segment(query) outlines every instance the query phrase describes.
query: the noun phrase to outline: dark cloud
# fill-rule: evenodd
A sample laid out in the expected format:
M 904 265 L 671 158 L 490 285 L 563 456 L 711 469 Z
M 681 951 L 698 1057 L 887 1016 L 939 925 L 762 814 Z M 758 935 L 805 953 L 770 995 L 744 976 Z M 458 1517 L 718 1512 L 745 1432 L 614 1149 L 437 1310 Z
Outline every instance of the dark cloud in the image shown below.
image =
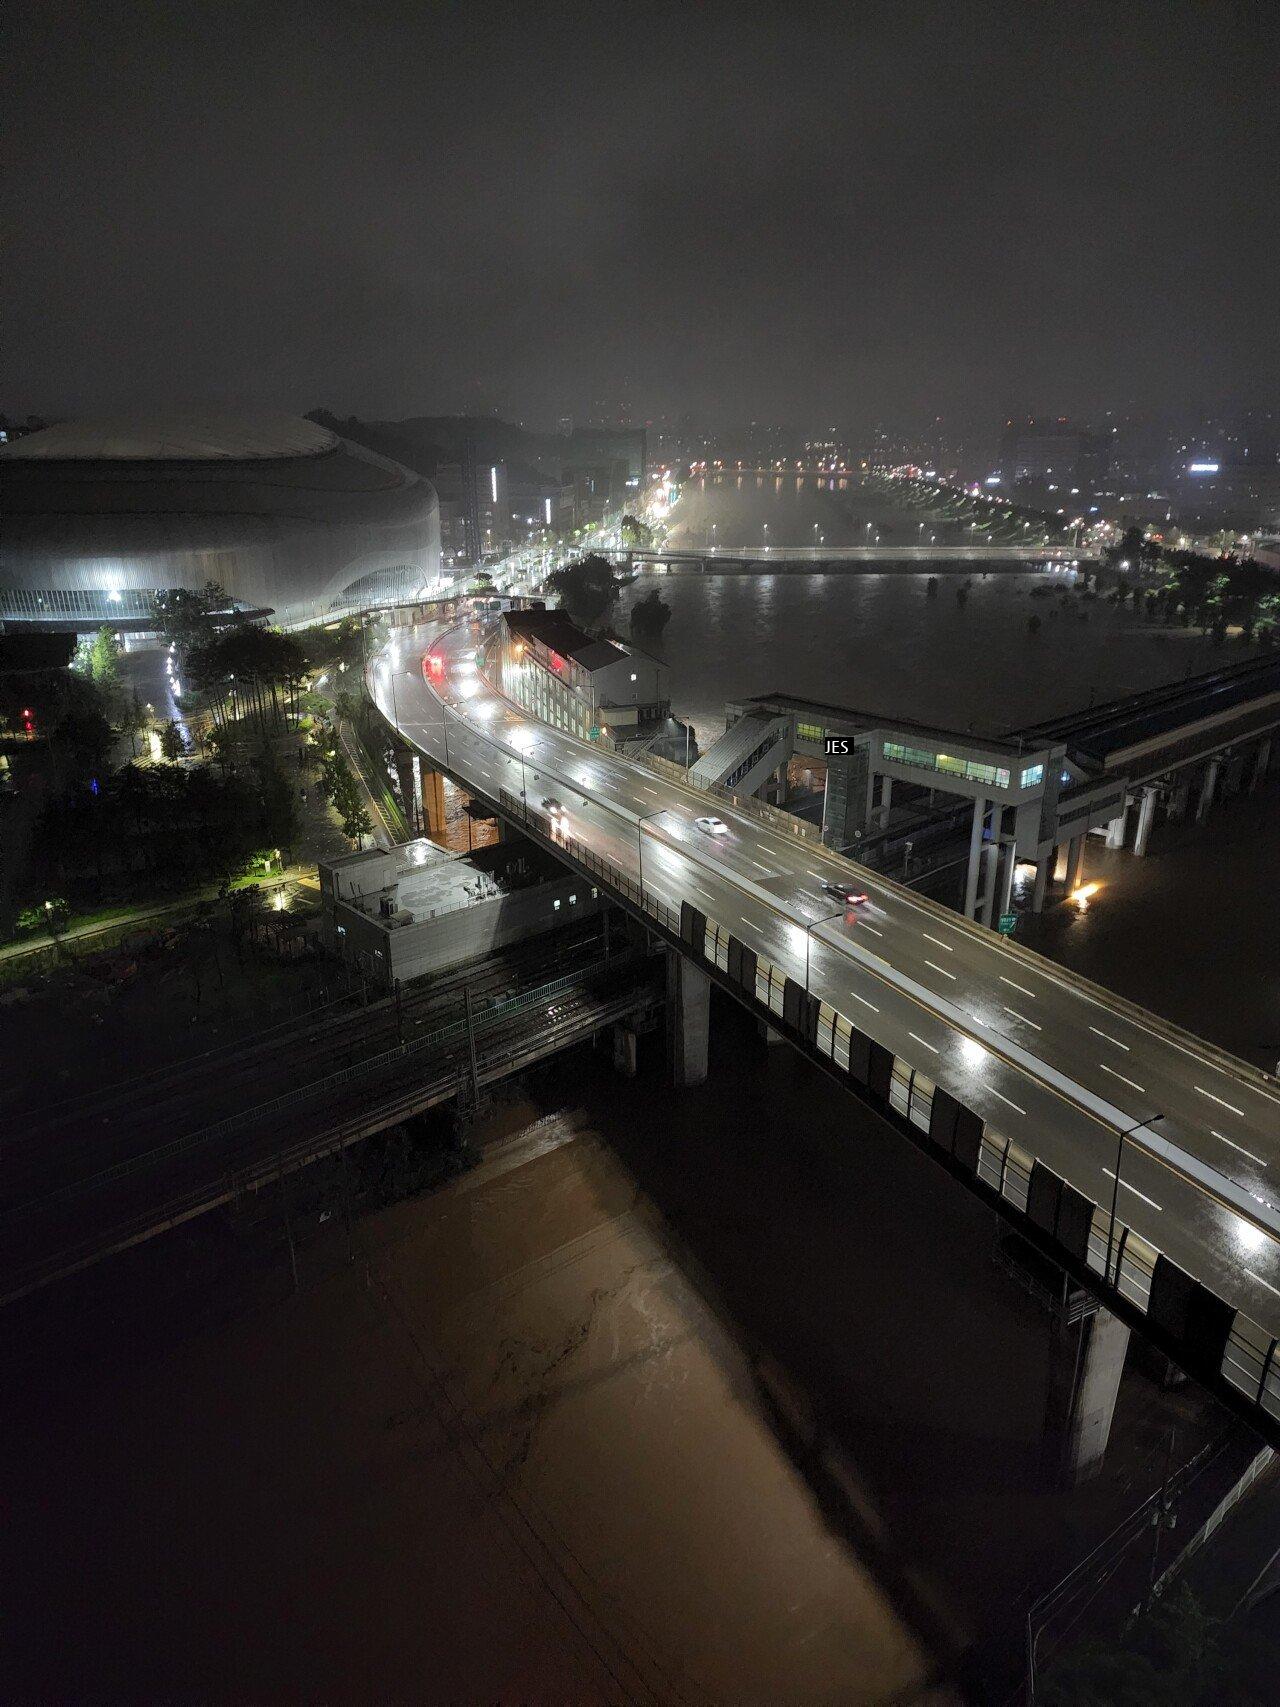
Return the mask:
M 533 420 L 592 410 L 865 423 L 942 413 L 981 430 L 1008 405 L 1085 413 L 1130 400 L 1157 409 L 1193 400 L 1272 401 L 1280 392 L 1277 274 L 1276 8 L 1267 5 L 857 6 L 760 9 L 382 4 L 18 4 L 8 10 L 3 102 L 9 133 L 3 195 L 7 242 L 5 407 L 71 411 L 192 396 L 383 414 L 492 407 Z

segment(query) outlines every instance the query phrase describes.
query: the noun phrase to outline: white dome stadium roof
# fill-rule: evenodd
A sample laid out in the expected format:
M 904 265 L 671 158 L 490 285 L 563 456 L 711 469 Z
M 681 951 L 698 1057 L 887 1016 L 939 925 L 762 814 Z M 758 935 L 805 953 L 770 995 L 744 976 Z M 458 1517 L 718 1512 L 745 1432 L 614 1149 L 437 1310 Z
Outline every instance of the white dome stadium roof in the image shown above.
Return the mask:
M 341 441 L 326 429 L 297 416 L 267 411 L 242 412 L 193 408 L 163 413 L 66 422 L 24 436 L 0 449 L 0 455 L 16 459 L 74 461 L 244 461 L 315 456 L 332 449 Z

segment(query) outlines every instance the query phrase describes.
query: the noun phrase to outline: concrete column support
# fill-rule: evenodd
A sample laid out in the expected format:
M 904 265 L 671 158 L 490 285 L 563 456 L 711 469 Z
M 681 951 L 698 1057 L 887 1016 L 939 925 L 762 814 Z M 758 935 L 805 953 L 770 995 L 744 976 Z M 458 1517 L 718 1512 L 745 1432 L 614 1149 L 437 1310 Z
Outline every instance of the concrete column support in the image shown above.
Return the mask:
M 420 801 L 426 833 L 433 836 L 444 835 L 445 828 L 444 779 L 442 773 L 434 769 L 421 755 L 417 757 L 417 791 Z
M 612 1049 L 613 1065 L 624 1077 L 635 1078 L 637 1073 L 638 1057 L 638 1036 L 633 1028 L 623 1025 L 615 1025 L 612 1029 Z
M 1065 875 L 1065 885 L 1068 895 L 1078 886 L 1081 870 L 1084 842 L 1084 836 L 1078 836 L 1069 841 Z
M 1216 755 L 1210 760 L 1204 775 L 1196 810 L 1196 822 L 1202 822 L 1208 812 L 1213 800 L 1220 768 L 1220 757 Z
M 969 848 L 965 893 L 964 916 L 970 919 L 974 917 L 977 904 L 984 822 L 987 804 L 985 797 L 979 796 L 974 802 Z
M 1157 790 L 1154 785 L 1144 785 L 1140 804 L 1134 846 L 1134 854 L 1140 858 L 1145 855 L 1154 818 Z
M 1103 1463 L 1129 1342 L 1129 1328 L 1107 1310 L 1099 1309 L 1066 1329 L 1054 1329 L 1045 1430 L 1046 1464 L 1054 1480 L 1070 1487 L 1097 1475 Z
M 1056 847 L 1037 862 L 1036 875 L 1033 887 L 1032 912 L 1040 915 L 1043 911 L 1049 883 L 1056 860 Z
M 761 1019 L 758 1023 L 759 1034 L 766 1043 L 772 1046 L 786 1043 L 784 1035 Z
M 1000 855 L 1000 846 L 998 842 L 984 843 L 983 852 L 984 871 L 981 910 L 981 922 L 989 929 L 994 927 L 994 910 L 998 884 L 998 867 Z
M 879 820 L 881 828 L 887 827 L 889 821 L 891 809 L 893 778 L 888 775 L 883 775 L 880 780 L 880 816 Z
M 1248 787 L 1250 792 L 1255 791 L 1266 775 L 1270 759 L 1271 745 L 1271 739 L 1267 737 L 1260 742 L 1255 752 L 1254 763 Z
M 1126 795 L 1119 814 L 1107 824 L 1106 845 L 1108 849 L 1117 850 L 1124 847 L 1127 827 L 1128 812 L 1130 801 Z
M 1004 856 L 1004 864 L 1000 888 L 999 909 L 1002 915 L 1011 912 L 1013 907 L 1013 893 L 1017 862 L 1017 849 L 1015 840 L 1011 838 L 1003 840 Z
M 706 974 L 676 950 L 667 950 L 667 993 L 666 1016 L 669 1061 L 674 1085 L 684 1088 L 703 1083 L 707 1078 L 708 1061 L 710 981 Z
M 416 832 L 415 800 L 414 757 L 411 749 L 397 745 L 393 749 L 394 763 L 401 802 L 411 832 Z

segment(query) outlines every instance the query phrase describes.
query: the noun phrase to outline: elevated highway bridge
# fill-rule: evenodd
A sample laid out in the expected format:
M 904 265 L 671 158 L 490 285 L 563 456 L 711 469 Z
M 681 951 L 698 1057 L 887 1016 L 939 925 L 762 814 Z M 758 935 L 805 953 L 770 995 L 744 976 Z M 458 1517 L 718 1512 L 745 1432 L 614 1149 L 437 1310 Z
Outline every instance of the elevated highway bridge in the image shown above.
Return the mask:
M 814 829 L 756 802 L 692 788 L 679 769 L 613 753 L 534 720 L 486 677 L 483 629 L 470 625 L 399 630 L 368 668 L 369 693 L 403 740 L 615 896 L 672 948 L 668 1003 L 684 1024 L 685 1076 L 695 1081 L 709 981 L 727 989 L 1009 1219 L 1103 1305 L 1101 1320 L 1134 1328 L 1280 1444 L 1280 1204 L 1280 1083 L 1149 1013 L 823 847 Z M 866 892 L 866 904 L 845 906 L 826 886 L 844 883 Z M 725 833 L 710 835 L 696 821 L 714 813 Z

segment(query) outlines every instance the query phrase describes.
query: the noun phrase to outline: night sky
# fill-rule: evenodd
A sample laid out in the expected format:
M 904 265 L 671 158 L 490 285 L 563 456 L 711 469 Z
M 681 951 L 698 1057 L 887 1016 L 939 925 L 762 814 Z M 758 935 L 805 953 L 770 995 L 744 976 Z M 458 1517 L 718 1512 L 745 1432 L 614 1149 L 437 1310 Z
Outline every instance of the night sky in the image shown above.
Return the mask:
M 1280 5 L 1193 4 L 695 7 L 375 3 L 68 4 L 9 0 L 4 30 L 4 411 L 72 413 L 199 399 L 378 415 L 495 410 L 540 426 L 560 415 L 692 415 L 713 425 L 757 418 L 816 426 L 916 425 L 939 413 L 958 431 L 988 433 L 1007 409 L 1065 413 L 1275 403 L 1280 397 L 1280 130 L 1276 117 Z

